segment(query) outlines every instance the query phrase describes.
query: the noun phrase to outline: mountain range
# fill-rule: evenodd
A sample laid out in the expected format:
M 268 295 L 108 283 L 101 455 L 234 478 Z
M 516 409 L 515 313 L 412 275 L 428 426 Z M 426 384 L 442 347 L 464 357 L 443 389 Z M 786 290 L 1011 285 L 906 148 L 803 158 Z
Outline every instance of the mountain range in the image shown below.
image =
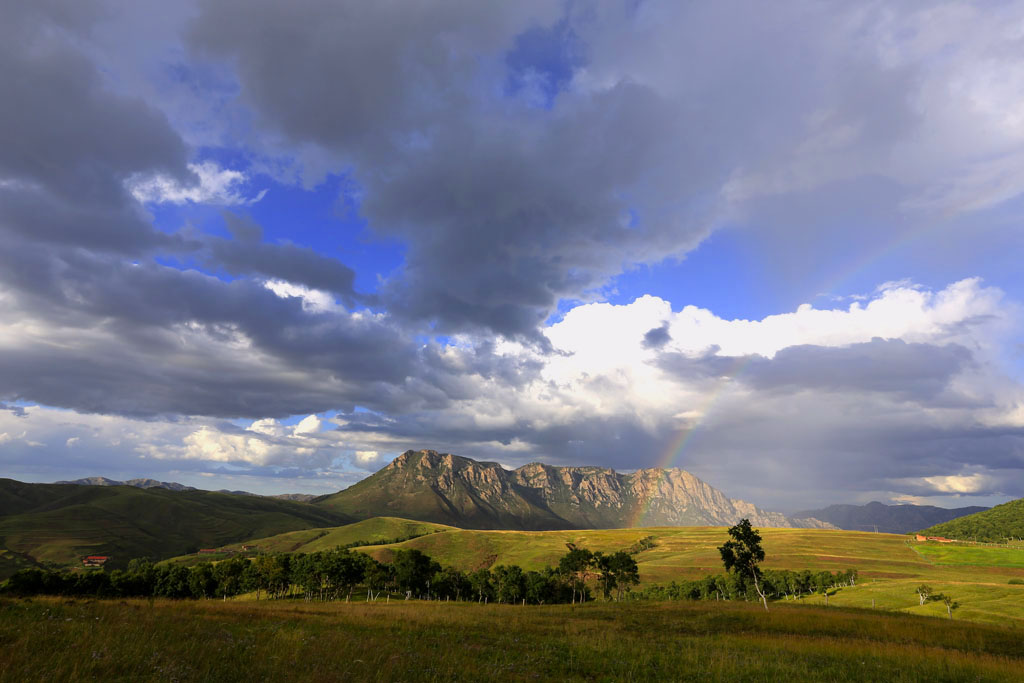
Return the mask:
M 835 528 L 816 518 L 795 518 L 761 509 L 746 501 L 732 499 L 683 469 L 641 469 L 627 475 L 602 467 L 557 467 L 535 462 L 511 471 L 494 462 L 480 462 L 464 457 L 427 450 L 409 450 L 376 473 L 342 491 L 313 500 L 315 504 L 352 517 L 363 519 L 378 516 L 393 516 L 478 529 L 512 529 L 535 530 L 619 528 L 642 526 L 729 526 L 746 517 L 756 526 L 775 527 Z
M 136 478 L 122 481 L 110 479 L 102 476 L 96 476 L 67 481 L 59 481 L 54 484 L 64 484 L 102 486 L 127 486 L 145 489 L 157 488 L 175 491 L 196 491 L 200 489 L 175 482 L 164 482 L 148 478 Z M 215 492 L 235 495 L 252 496 L 262 497 L 299 502 L 309 502 L 318 496 L 314 494 L 292 493 L 269 495 L 256 494 L 247 491 L 222 489 Z
M 832 505 L 822 509 L 801 511 L 793 514 L 797 517 L 813 517 L 829 523 L 841 529 L 864 531 L 875 530 L 879 532 L 901 534 L 912 532 L 990 509 L 985 507 L 974 506 L 950 509 L 925 505 L 888 505 L 875 501 L 862 505 Z

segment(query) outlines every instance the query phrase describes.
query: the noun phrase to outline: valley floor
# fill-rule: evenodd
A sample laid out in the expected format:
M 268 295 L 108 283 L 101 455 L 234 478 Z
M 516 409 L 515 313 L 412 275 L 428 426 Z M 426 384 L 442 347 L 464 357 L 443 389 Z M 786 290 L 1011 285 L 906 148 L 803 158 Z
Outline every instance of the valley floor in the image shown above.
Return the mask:
M 86 601 L 57 599 L 0 600 L 0 681 L 70 680 L 139 681 L 376 680 L 387 681 L 576 680 L 871 681 L 1019 681 L 1024 667 L 1024 634 L 1019 627 L 964 622 L 881 611 L 778 603 L 767 614 L 756 605 L 723 602 L 593 603 L 582 606 L 514 606 L 393 601 L 389 604 L 220 601 Z

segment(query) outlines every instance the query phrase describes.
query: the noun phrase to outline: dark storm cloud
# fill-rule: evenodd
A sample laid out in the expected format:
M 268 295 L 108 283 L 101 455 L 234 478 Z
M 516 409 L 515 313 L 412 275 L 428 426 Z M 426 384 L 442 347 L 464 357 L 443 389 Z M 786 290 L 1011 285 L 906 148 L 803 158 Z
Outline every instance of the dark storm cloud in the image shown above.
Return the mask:
M 419 363 L 417 347 L 406 333 L 371 316 L 306 313 L 298 299 L 282 299 L 251 278 L 278 278 L 329 291 L 352 303 L 354 274 L 346 265 L 299 245 L 262 243 L 258 229 L 231 215 L 228 219 L 235 241 L 188 231 L 161 233 L 125 186 L 135 177 L 158 175 L 185 184 L 198 181 L 187 168 L 189 150 L 161 113 L 142 100 L 114 92 L 80 46 L 100 14 L 70 3 L 12 7 L 0 32 L 0 91 L 0 236 L 0 283 L 6 295 L 7 324 L 18 318 L 50 330 L 43 339 L 7 347 L 0 362 L 0 395 L 83 411 L 145 416 L 175 414 L 258 417 L 320 411 L 359 404 L 385 409 L 422 399 L 423 390 L 399 391 Z M 199 272 L 161 266 L 154 258 L 198 260 L 209 270 L 241 278 L 228 283 Z M 431 400 L 443 404 L 444 391 Z
M 705 232 L 710 207 L 685 203 L 685 197 L 712 190 L 727 174 L 700 136 L 680 135 L 680 103 L 663 98 L 651 88 L 628 80 L 590 95 L 561 93 L 552 111 L 537 110 L 521 99 L 497 97 L 482 80 L 505 77 L 505 52 L 516 49 L 516 74 L 530 69 L 518 37 L 565 20 L 522 4 L 495 12 L 444 2 L 426 8 L 381 4 L 352 8 L 312 0 L 289 5 L 286 12 L 276 3 L 207 3 L 193 28 L 193 44 L 203 52 L 228 59 L 238 73 L 243 95 L 265 127 L 301 144 L 316 145 L 355 165 L 354 174 L 364 191 L 362 209 L 373 231 L 410 245 L 401 274 L 386 285 L 384 295 L 390 311 L 409 319 L 435 322 L 441 331 L 487 329 L 506 335 L 538 338 L 536 330 L 559 299 L 600 286 L 626 265 L 692 247 Z M 566 71 L 579 61 L 562 66 L 556 83 L 567 83 Z M 537 60 L 552 59 L 546 46 Z
M 132 254 L 171 241 L 154 230 L 124 188 L 124 181 L 134 173 L 159 172 L 185 181 L 192 176 L 186 167 L 187 149 L 163 115 L 140 100 L 118 96 L 106 89 L 96 68 L 72 45 L 74 33 L 88 26 L 91 14 L 73 6 L 57 11 L 55 3 L 9 3 L 0 33 L 0 91 L 4 92 L 0 107 L 0 231 L 43 242 L 78 245 Z
M 7 411 L 11 412 L 13 416 L 20 417 L 25 417 L 26 413 L 25 408 L 21 406 L 12 405 L 8 405 L 0 402 L 0 410 Z
M 172 413 L 238 416 L 282 415 L 297 411 L 328 410 L 336 402 L 363 401 L 374 405 L 374 382 L 402 384 L 417 366 L 415 346 L 404 334 L 370 316 L 305 312 L 299 299 L 282 299 L 258 283 L 247 280 L 225 282 L 198 272 L 157 266 L 141 267 L 78 251 L 57 255 L 51 250 L 25 248 L 0 254 L 0 277 L 23 276 L 14 283 L 21 291 L 22 312 L 57 328 L 52 336 L 64 333 L 75 339 L 75 329 L 95 332 L 54 348 L 31 345 L 5 353 L 0 372 L 8 396 L 90 411 L 139 414 Z M 231 344 L 240 336 L 252 342 L 251 358 L 244 348 L 236 350 L 237 367 L 221 358 L 204 358 L 204 349 L 183 343 L 176 327 L 198 330 L 225 347 L 218 350 L 230 359 Z M 266 354 L 267 372 L 251 375 L 260 362 L 258 354 Z M 326 373 L 323 383 L 317 381 L 317 373 Z M 367 385 L 362 391 L 354 389 L 359 382 Z M 320 394 L 315 402 L 307 396 Z
M 661 347 L 671 340 L 668 323 L 666 321 L 662 326 L 648 330 L 644 335 L 642 345 L 646 348 L 656 349 Z
M 336 259 L 322 255 L 311 248 L 289 244 L 279 244 L 237 239 L 231 240 L 214 237 L 205 237 L 206 261 L 214 269 L 222 269 L 233 276 L 246 275 L 260 275 L 270 279 L 279 279 L 332 293 L 341 297 L 349 304 L 354 300 L 354 287 L 355 271 Z
M 974 362 L 971 350 L 956 344 L 942 345 L 906 342 L 902 340 L 876 338 L 868 342 L 842 346 L 796 345 L 781 349 L 771 359 L 761 356 L 731 357 L 719 355 L 717 346 L 697 357 L 675 352 L 660 354 L 655 362 L 660 368 L 684 381 L 695 381 L 733 377 L 757 391 L 787 393 L 805 390 L 820 392 L 875 392 L 890 393 L 907 400 L 932 401 L 942 393 L 954 376 Z
M 966 348 L 957 344 L 937 345 L 876 338 L 869 342 L 840 347 L 829 347 L 809 345 L 792 346 L 781 350 L 771 359 L 757 357 L 745 369 L 739 378 L 759 390 L 797 390 L 804 389 L 828 392 L 844 391 L 893 393 L 903 398 L 925 401 L 933 399 L 946 388 L 952 377 L 972 362 L 972 353 Z

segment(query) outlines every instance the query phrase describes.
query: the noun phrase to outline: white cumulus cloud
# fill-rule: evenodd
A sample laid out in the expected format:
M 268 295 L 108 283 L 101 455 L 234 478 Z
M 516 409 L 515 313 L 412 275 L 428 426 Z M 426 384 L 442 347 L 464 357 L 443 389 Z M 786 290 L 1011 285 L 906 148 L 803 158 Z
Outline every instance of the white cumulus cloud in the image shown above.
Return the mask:
M 247 196 L 242 192 L 249 179 L 244 172 L 222 168 L 211 160 L 199 163 L 189 164 L 189 169 L 198 177 L 198 181 L 191 185 L 184 185 L 172 178 L 162 175 L 132 178 L 129 184 L 130 191 L 137 200 L 144 203 L 165 203 L 182 204 L 191 203 L 233 206 L 238 205 L 250 205 L 258 202 L 267 194 L 265 189 L 252 196 Z

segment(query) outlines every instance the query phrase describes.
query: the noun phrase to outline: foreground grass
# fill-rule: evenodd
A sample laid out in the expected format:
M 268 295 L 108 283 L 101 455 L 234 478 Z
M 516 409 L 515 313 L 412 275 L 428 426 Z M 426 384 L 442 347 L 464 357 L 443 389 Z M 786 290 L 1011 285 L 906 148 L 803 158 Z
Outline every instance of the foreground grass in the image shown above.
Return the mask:
M 768 615 L 753 605 L 721 603 L 648 603 L 537 607 L 433 603 L 350 604 L 134 601 L 80 601 L 40 599 L 0 601 L 0 680 L 9 681 L 99 679 L 132 681 L 335 680 L 587 680 L 908 681 L 1019 680 L 1024 667 L 1024 642 L 1021 629 L 873 611 L 777 604 Z

